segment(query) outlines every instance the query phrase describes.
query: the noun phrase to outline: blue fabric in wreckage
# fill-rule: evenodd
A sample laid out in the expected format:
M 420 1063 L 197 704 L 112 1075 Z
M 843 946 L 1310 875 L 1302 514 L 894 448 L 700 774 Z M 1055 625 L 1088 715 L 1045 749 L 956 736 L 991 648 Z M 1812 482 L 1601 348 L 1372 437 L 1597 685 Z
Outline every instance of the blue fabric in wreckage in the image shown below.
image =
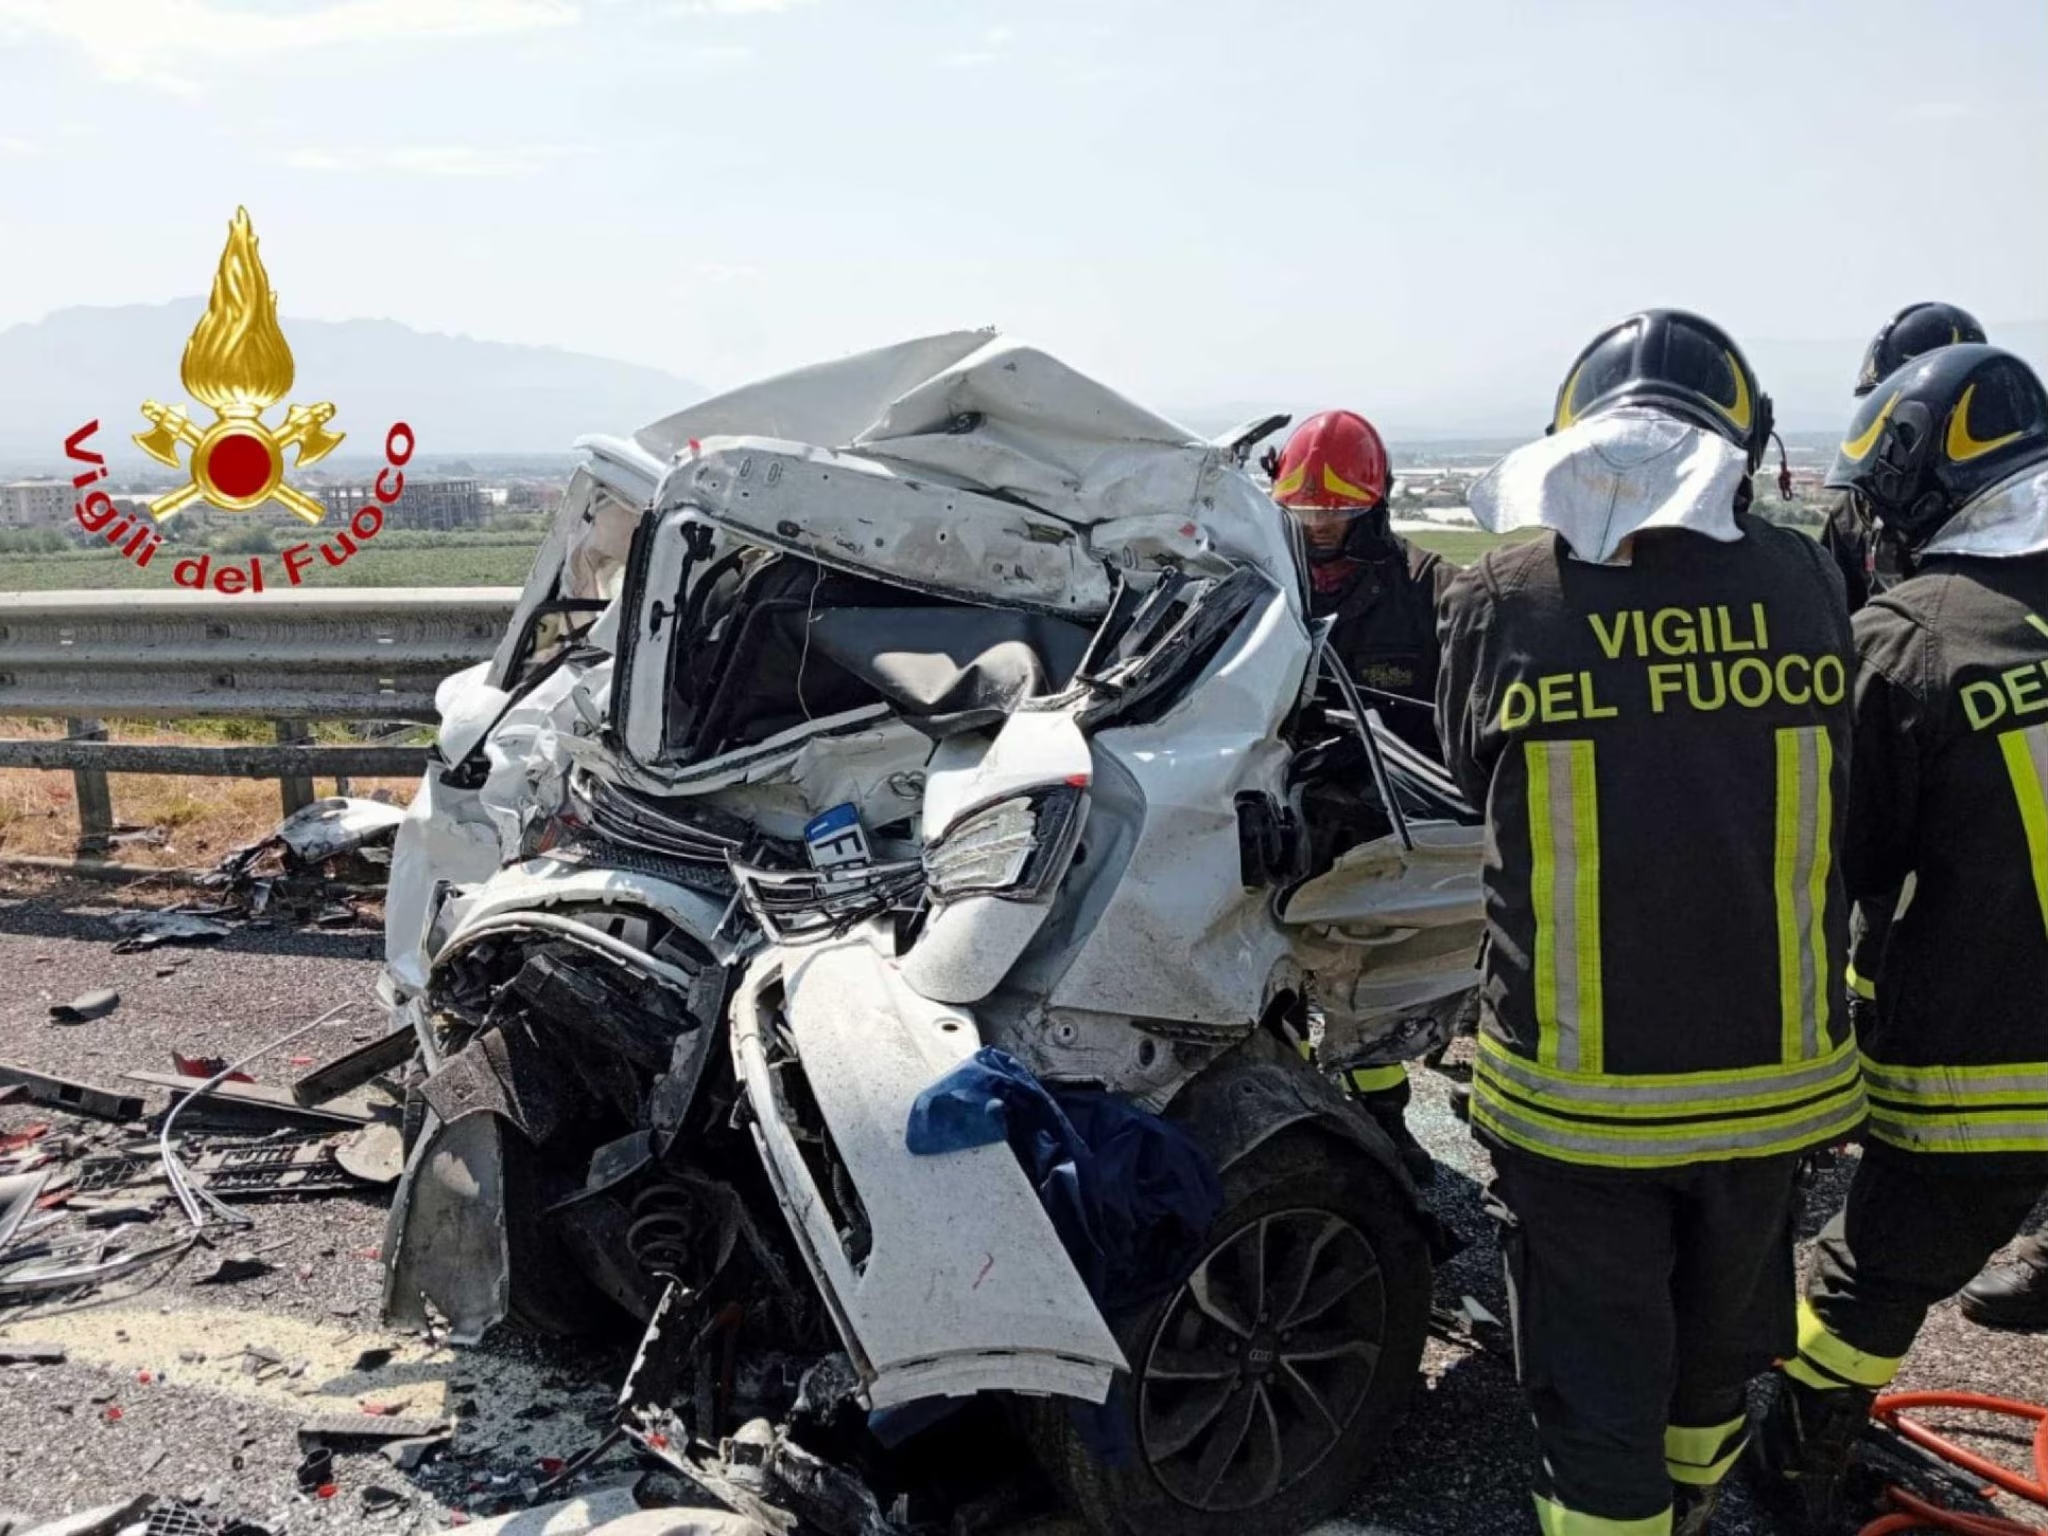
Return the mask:
M 1142 1304 L 1178 1286 L 1199 1256 L 1200 1244 L 1224 1205 L 1220 1181 L 1204 1153 L 1179 1127 L 1113 1095 L 1091 1090 L 1050 1090 L 1008 1053 L 986 1046 L 920 1093 L 910 1112 L 905 1144 L 914 1155 L 940 1154 L 1007 1140 L 1033 1184 L 1065 1248 L 1097 1304 L 1106 1314 Z
M 1050 1091 L 1014 1057 L 986 1046 L 920 1093 L 909 1115 L 905 1144 L 914 1155 L 931 1155 L 1007 1141 L 1035 1188 L 1064 1247 L 1099 1308 L 1106 1314 L 1143 1304 L 1172 1290 L 1193 1268 L 1208 1230 L 1222 1210 L 1223 1194 L 1217 1174 L 1200 1148 L 1177 1126 L 1113 1096 L 1092 1090 Z M 1085 1444 L 1103 1461 L 1118 1466 L 1129 1463 L 1133 1450 L 1126 1425 L 1125 1384 L 1119 1379 L 1102 1405 L 1069 1400 L 1066 1410 Z M 908 1404 L 869 1420 L 886 1445 L 907 1437 L 945 1409 L 933 1404 Z

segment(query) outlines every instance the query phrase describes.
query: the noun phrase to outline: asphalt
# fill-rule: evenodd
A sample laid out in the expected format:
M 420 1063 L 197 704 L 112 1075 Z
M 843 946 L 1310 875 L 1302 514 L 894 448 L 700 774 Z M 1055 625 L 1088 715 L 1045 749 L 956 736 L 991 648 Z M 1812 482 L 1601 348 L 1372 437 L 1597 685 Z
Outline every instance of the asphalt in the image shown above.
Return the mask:
M 247 1206 L 255 1225 L 76 1304 L 0 1310 L 0 1345 L 34 1339 L 64 1344 L 64 1365 L 0 1365 L 0 1514 L 47 1518 L 149 1492 L 188 1498 L 208 1520 L 249 1519 L 272 1531 L 426 1531 L 516 1508 L 521 1493 L 592 1440 L 627 1362 L 623 1347 L 563 1343 L 500 1329 L 478 1350 L 439 1349 L 377 1327 L 384 1198 L 377 1192 Z M 278 1083 L 367 1039 L 383 1025 L 372 991 L 380 945 L 376 932 L 246 928 L 212 947 L 112 954 L 118 893 L 79 884 L 0 887 L 0 1059 L 118 1089 L 127 1070 L 171 1070 L 171 1053 L 236 1056 L 342 1003 L 346 1015 L 250 1068 L 259 1081 Z M 1530 1436 L 1510 1364 L 1498 1347 L 1432 1339 L 1410 1413 L 1382 1448 L 1358 1510 L 1323 1536 L 1426 1536 L 1529 1531 Z M 1480 1201 L 1488 1164 L 1450 1110 L 1447 1079 L 1418 1071 L 1411 1123 L 1442 1165 L 1430 1203 L 1468 1245 L 1437 1277 L 1440 1307 L 1471 1297 L 1495 1317 L 1507 1316 L 1497 1251 Z M 1937 1310 L 1907 1366 L 1902 1386 L 1985 1391 L 2048 1402 L 2048 1340 L 1977 1330 L 1946 1305 Z M 337 1456 L 329 1496 L 300 1491 L 297 1428 L 309 1414 L 390 1408 L 456 1421 L 452 1451 L 408 1475 L 372 1452 Z M 0 1108 L 0 1133 L 48 1122 L 56 1134 L 114 1134 L 59 1112 L 18 1105 Z M 49 1007 L 104 986 L 122 994 L 114 1012 L 85 1024 L 52 1024 Z M 1807 1238 L 1840 1201 L 1854 1157 L 1824 1174 L 1808 1192 Z M 1716 1530 L 1722 1536 L 1759 1536 L 1774 1529 L 1750 1508 L 1738 1478 Z M 224 1252 L 253 1251 L 271 1271 L 237 1284 L 199 1283 Z M 366 1512 L 365 1488 L 397 1495 L 390 1511 Z M 157 1220 L 151 1236 L 179 1234 L 176 1212 Z M 252 1374 L 250 1347 L 278 1358 Z M 627 1462 L 601 1466 L 600 1479 L 631 1474 Z

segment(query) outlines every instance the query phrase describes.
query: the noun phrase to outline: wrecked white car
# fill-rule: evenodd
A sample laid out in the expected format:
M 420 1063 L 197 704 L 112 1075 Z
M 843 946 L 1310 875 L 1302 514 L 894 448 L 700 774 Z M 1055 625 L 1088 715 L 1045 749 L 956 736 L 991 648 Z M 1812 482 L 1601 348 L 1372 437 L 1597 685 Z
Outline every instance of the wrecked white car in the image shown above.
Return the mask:
M 1026 345 L 970 332 L 925 339 L 740 389 L 618 440 L 594 440 L 494 661 L 443 686 L 440 754 L 398 834 L 388 912 L 387 1001 L 421 1041 L 407 1162 L 386 1245 L 388 1314 L 470 1340 L 507 1315 L 560 1331 L 652 1319 L 620 1429 L 676 1459 L 765 1420 L 786 1508 L 848 1466 L 863 1514 L 824 1528 L 890 1530 L 902 1480 L 887 1455 L 963 1406 L 1018 1430 L 1088 1522 L 1106 1531 L 1288 1530 L 1342 1507 L 1409 1391 L 1427 1326 L 1434 1228 L 1384 1134 L 1306 1059 L 1312 1031 L 1323 1069 L 1417 1056 L 1442 1043 L 1478 978 L 1480 827 L 1440 771 L 1388 737 L 1318 644 L 1292 528 L 1224 446 L 1204 443 Z

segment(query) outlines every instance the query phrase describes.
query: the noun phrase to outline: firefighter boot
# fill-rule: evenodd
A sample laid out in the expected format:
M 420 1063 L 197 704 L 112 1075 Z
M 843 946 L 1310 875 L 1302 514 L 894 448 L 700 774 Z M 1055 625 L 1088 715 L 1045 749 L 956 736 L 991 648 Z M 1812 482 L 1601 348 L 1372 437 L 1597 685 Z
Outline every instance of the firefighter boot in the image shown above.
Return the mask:
M 2026 1331 L 2048 1330 L 2048 1232 L 2024 1241 L 2009 1261 L 1985 1268 L 1960 1294 L 1959 1309 L 1968 1320 L 1985 1326 Z
M 1708 1536 L 1721 1498 L 1721 1485 L 1701 1486 L 1674 1483 L 1672 1536 Z
M 1875 1392 L 1854 1387 L 1822 1391 L 1780 1375 L 1773 1382 L 1773 1399 L 1750 1446 L 1752 1482 L 1759 1500 L 1793 1529 L 1809 1536 L 1831 1536 L 1843 1525 L 1848 1508 L 1846 1489 L 1853 1449 L 1868 1419 Z
M 1393 1143 L 1405 1170 L 1416 1185 L 1424 1187 L 1433 1183 L 1437 1172 L 1434 1160 L 1406 1125 L 1404 1104 L 1392 1095 L 1356 1094 L 1358 1103 L 1368 1111 Z

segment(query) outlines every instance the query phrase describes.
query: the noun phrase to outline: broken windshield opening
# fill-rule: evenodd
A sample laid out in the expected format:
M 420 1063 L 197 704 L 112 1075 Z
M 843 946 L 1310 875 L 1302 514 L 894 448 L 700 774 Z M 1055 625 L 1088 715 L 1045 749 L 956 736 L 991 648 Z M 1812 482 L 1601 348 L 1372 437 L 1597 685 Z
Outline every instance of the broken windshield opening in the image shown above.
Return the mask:
M 671 761 L 697 762 L 767 740 L 783 732 L 867 706 L 882 704 L 934 739 L 994 724 L 1024 699 L 1057 691 L 1071 679 L 1089 642 L 1089 629 L 1064 619 L 1005 608 L 973 606 L 834 571 L 802 558 L 746 549 L 707 565 L 682 604 L 669 652 L 663 755 Z

